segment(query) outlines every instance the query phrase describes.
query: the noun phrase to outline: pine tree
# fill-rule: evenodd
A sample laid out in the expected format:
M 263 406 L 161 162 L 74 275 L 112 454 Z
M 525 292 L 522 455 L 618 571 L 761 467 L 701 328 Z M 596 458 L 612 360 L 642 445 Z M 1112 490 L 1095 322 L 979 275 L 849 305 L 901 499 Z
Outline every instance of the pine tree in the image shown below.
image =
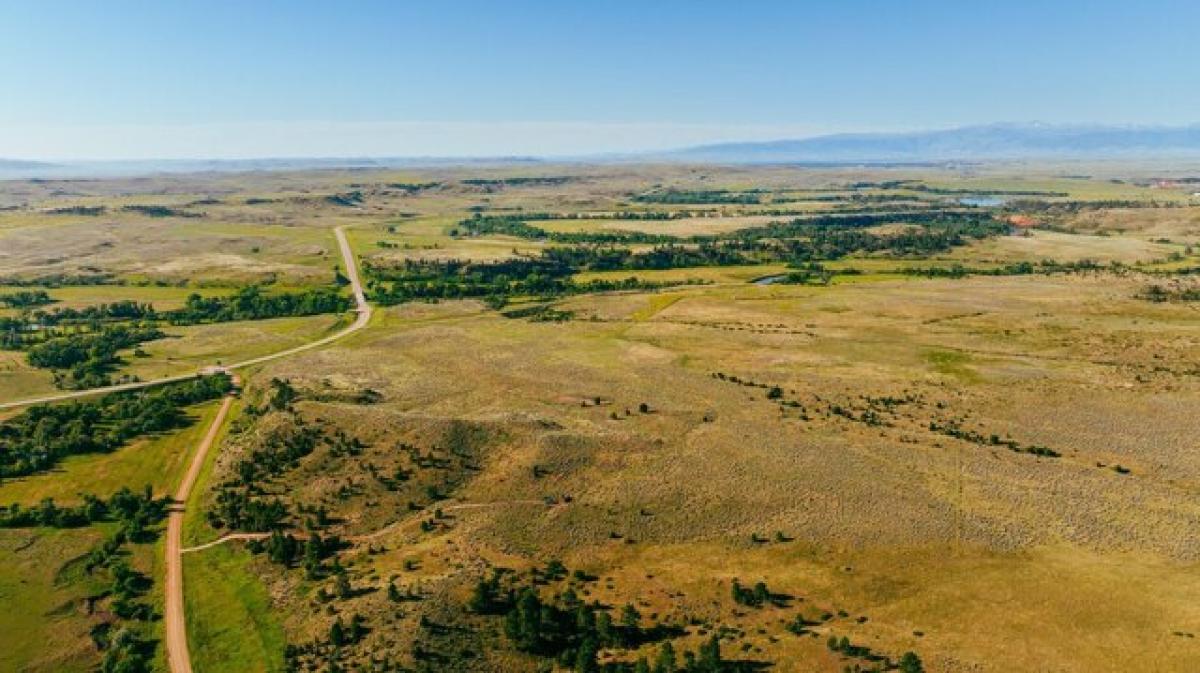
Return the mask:
M 607 647 L 613 645 L 617 640 L 611 616 L 607 611 L 603 611 L 596 616 L 595 623 L 595 630 L 597 639 L 600 645 Z
M 915 652 L 907 651 L 902 656 L 899 663 L 899 668 L 902 673 L 924 673 L 923 662 Z
M 344 570 L 336 575 L 335 586 L 337 596 L 344 601 L 352 596 L 352 588 L 348 577 Z
M 478 581 L 468 602 L 468 606 L 471 611 L 480 614 L 485 614 L 491 611 L 495 604 L 495 588 L 493 583 L 487 580 L 482 579 Z
M 335 620 L 330 629 L 330 643 L 336 647 L 342 646 L 346 641 L 345 632 L 340 617 L 335 619 Z
M 676 669 L 676 657 L 672 642 L 668 641 L 661 646 L 654 667 L 654 673 L 675 673 Z
M 598 673 L 599 668 L 596 661 L 597 647 L 595 640 L 588 636 L 582 641 L 576 655 L 575 668 L 576 673 Z
M 623 628 L 636 632 L 640 629 L 640 620 L 641 616 L 637 609 L 631 604 L 626 604 L 622 610 L 620 623 Z
M 699 664 L 699 671 L 706 673 L 719 673 L 722 667 L 719 641 L 716 635 L 712 635 L 707 642 L 701 645 L 700 649 Z
M 755 605 L 760 605 L 764 604 L 770 600 L 770 593 L 765 582 L 759 581 L 755 586 L 753 591 L 754 601 Z

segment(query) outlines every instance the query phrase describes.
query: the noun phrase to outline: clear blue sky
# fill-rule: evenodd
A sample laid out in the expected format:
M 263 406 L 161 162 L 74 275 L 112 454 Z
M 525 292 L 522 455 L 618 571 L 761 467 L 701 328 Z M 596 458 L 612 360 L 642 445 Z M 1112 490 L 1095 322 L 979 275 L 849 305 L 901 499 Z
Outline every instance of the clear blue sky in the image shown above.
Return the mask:
M 1200 2 L 1028 1 L 826 2 L 522 2 L 239 2 L 172 0 L 160 2 L 9 0 L 0 5 L 0 156 L 63 158 L 266 155 L 563 153 L 661 147 L 707 140 L 799 136 L 831 131 L 915 129 L 1001 121 L 1179 124 L 1200 121 Z

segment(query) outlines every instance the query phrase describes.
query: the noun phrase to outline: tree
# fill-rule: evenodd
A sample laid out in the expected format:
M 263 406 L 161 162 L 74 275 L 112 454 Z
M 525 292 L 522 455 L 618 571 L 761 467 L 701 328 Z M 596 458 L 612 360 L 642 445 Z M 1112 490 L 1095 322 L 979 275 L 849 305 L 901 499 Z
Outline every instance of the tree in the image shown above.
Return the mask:
M 335 582 L 335 587 L 337 595 L 340 599 L 345 600 L 352 596 L 352 588 L 348 577 L 346 573 L 343 571 L 337 574 Z
M 597 673 L 599 669 L 596 661 L 597 649 L 597 645 L 594 639 L 587 637 L 582 641 L 576 655 L 575 666 L 576 673 Z
M 760 605 L 764 604 L 770 600 L 770 593 L 764 581 L 758 581 L 754 587 L 754 593 L 753 595 L 755 604 Z
M 659 651 L 654 668 L 654 673 L 675 673 L 676 669 L 676 655 L 672 643 L 669 641 L 663 643 Z
M 401 595 L 398 589 L 393 581 L 389 581 L 387 592 L 388 598 L 393 602 L 400 602 L 402 599 Z
M 626 604 L 621 611 L 620 622 L 621 629 L 619 635 L 621 640 L 621 644 L 627 647 L 631 646 L 637 643 L 641 636 L 640 621 L 641 615 L 634 606 L 630 604 Z
M 641 616 L 637 609 L 631 604 L 627 604 L 622 608 L 620 623 L 622 627 L 631 631 L 635 632 L 639 630 Z
M 495 592 L 496 588 L 494 582 L 484 579 L 480 579 L 477 583 L 468 602 L 468 606 L 470 610 L 478 614 L 485 614 L 491 611 L 495 605 Z
M 915 652 L 907 651 L 902 656 L 899 663 L 899 668 L 902 673 L 924 673 L 923 662 Z
M 342 623 L 339 616 L 330 627 L 330 643 L 336 647 L 340 647 L 346 643 L 346 634 Z
M 650 667 L 645 657 L 639 657 L 636 662 L 634 666 L 634 673 L 651 673 Z
M 698 666 L 698 670 L 704 673 L 720 673 L 722 665 L 719 640 L 715 634 L 710 639 L 701 645 L 700 650 Z
M 617 642 L 617 635 L 614 629 L 611 615 L 606 610 L 598 614 L 595 621 L 595 630 L 598 641 L 603 646 L 611 646 Z

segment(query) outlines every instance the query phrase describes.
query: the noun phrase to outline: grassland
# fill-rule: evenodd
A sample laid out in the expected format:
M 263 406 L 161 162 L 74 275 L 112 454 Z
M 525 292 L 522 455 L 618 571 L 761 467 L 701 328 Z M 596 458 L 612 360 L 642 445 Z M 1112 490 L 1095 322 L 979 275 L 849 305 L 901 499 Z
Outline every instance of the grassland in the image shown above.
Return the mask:
M 189 641 L 204 645 L 195 649 L 193 668 L 198 671 L 282 671 L 285 637 L 266 590 L 255 574 L 248 569 L 254 559 L 243 550 L 223 546 L 188 554 L 185 558 L 185 584 L 188 615 Z
M 137 441 L 113 453 L 70 456 L 52 471 L 0 482 L 0 502 L 33 505 L 45 498 L 52 498 L 63 504 L 78 502 L 81 492 L 107 496 L 123 487 L 140 488 L 148 484 L 156 493 L 165 494 L 173 491 L 191 457 L 191 452 L 205 432 L 219 405 L 214 401 L 188 409 L 189 425 L 183 430 Z
M 55 671 L 86 671 L 94 668 L 97 657 L 88 637 L 88 622 L 78 616 L 79 604 L 90 589 L 86 585 L 65 581 L 75 571 L 70 561 L 82 555 L 103 536 L 97 529 L 50 531 L 0 530 L 0 559 L 6 571 L 0 575 L 0 594 L 6 607 L 0 614 L 0 626 L 3 630 L 5 647 L 0 650 L 0 666 L 6 670 Z
M 1191 671 L 1200 668 L 1200 504 L 1196 455 L 1200 315 L 1190 302 L 1149 302 L 1139 296 L 1150 282 L 1187 282 L 1200 238 L 1200 217 L 1185 193 L 1151 186 L 1169 166 L 986 166 L 947 168 L 557 166 L 158 177 L 139 185 L 102 181 L 71 186 L 8 184 L 4 202 L 25 205 L 0 213 L 0 276 L 24 279 L 91 268 L 135 284 L 49 288 L 62 305 L 81 306 L 130 297 L 170 308 L 197 287 L 223 292 L 250 279 L 295 288 L 326 282 L 334 262 L 330 227 L 348 223 L 359 259 L 383 265 L 412 260 L 499 260 L 538 255 L 561 241 L 450 234 L 472 212 L 581 214 L 589 218 L 538 220 L 547 231 L 716 236 L 821 210 L 877 207 L 957 208 L 960 195 L 1013 192 L 995 216 L 1032 218 L 1038 226 L 920 256 L 881 251 L 821 261 L 834 275 L 828 285 L 756 285 L 755 280 L 793 270 L 786 262 L 577 273 L 576 282 L 627 278 L 691 285 L 512 299 L 514 307 L 547 304 L 567 318 L 559 323 L 509 317 L 474 299 L 406 303 L 377 310 L 368 328 L 337 344 L 266 364 L 247 374 L 247 392 L 187 507 L 185 546 L 214 541 L 227 531 L 208 521 L 247 466 L 306 427 L 319 437 L 308 452 L 256 479 L 254 497 L 280 500 L 288 509 L 282 525 L 302 542 L 315 531 L 347 542 L 315 571 L 272 562 L 240 541 L 185 554 L 189 635 L 196 671 L 282 670 L 285 642 L 299 649 L 296 661 L 319 671 L 328 666 L 331 623 L 360 615 L 368 631 L 338 651 L 344 666 L 383 661 L 412 670 L 538 670 L 550 660 L 516 651 L 499 617 L 467 608 L 475 584 L 502 568 L 506 583 L 556 559 L 581 574 L 539 585 L 545 597 L 570 585 L 589 601 L 638 607 L 643 622 L 670 625 L 676 650 L 693 649 L 719 631 L 725 657 L 781 671 L 838 671 L 882 663 L 829 650 L 827 639 L 844 636 L 888 660 L 916 651 L 929 671 Z M 0 590 L 16 606 L 0 629 L 26 638 L 0 651 L 0 667 L 75 670 L 97 657 L 69 606 L 86 587 L 55 584 L 59 566 L 94 543 L 98 530 L 0 530 Z M 337 329 L 328 316 L 171 328 L 122 370 L 146 378 L 286 348 Z M 69 459 L 55 472 L 0 484 L 0 501 L 29 501 L 146 482 L 165 490 L 176 478 L 202 424 L 101 456 Z M 1100 263 L 1088 270 L 951 278 L 903 275 L 904 268 L 961 265 L 979 270 L 1044 260 Z M 663 185 L 682 191 L 765 190 L 760 204 L 659 204 L 636 198 Z M 0 350 L 0 398 L 23 398 L 51 385 L 15 352 Z M 758 608 L 731 601 L 732 580 L 769 585 L 780 601 Z M 601 649 L 602 663 L 655 655 L 661 640 Z M 149 202 L 195 214 L 153 219 L 120 208 Z M 669 220 L 608 218 L 600 213 L 705 211 Z M 106 206 L 106 215 L 88 218 L 48 212 L 69 205 Z M 272 379 L 288 380 L 296 399 L 276 409 Z M 889 221 L 872 233 L 887 235 L 907 229 Z M 341 595 L 333 558 L 352 589 Z

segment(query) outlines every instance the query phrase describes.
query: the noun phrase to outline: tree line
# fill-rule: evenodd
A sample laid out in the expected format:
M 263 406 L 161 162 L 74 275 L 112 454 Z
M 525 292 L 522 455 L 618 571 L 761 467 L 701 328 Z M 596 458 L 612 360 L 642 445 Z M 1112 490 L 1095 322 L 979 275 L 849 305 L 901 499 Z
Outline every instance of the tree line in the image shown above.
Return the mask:
M 48 310 L 27 310 L 19 317 L 0 317 L 0 348 L 26 351 L 28 363 L 35 367 L 55 370 L 55 382 L 58 387 L 70 389 L 88 389 L 112 384 L 111 375 L 121 363 L 118 352 L 166 336 L 157 326 L 164 323 L 176 326 L 344 312 L 350 308 L 351 300 L 332 287 L 319 287 L 296 292 L 269 294 L 258 286 L 246 286 L 227 296 L 204 297 L 194 292 L 188 296 L 182 308 L 159 312 L 150 304 L 124 300 L 78 308 L 58 307 Z M 47 293 L 29 293 L 36 298 Z
M 191 380 L 139 391 L 112 393 L 95 400 L 76 401 L 60 404 L 36 405 L 0 424 L 0 478 L 19 477 L 50 469 L 65 457 L 73 455 L 111 452 L 140 437 L 185 426 L 191 422 L 182 409 L 188 406 L 221 397 L 232 389 L 232 383 L 227 375 L 201 376 Z

